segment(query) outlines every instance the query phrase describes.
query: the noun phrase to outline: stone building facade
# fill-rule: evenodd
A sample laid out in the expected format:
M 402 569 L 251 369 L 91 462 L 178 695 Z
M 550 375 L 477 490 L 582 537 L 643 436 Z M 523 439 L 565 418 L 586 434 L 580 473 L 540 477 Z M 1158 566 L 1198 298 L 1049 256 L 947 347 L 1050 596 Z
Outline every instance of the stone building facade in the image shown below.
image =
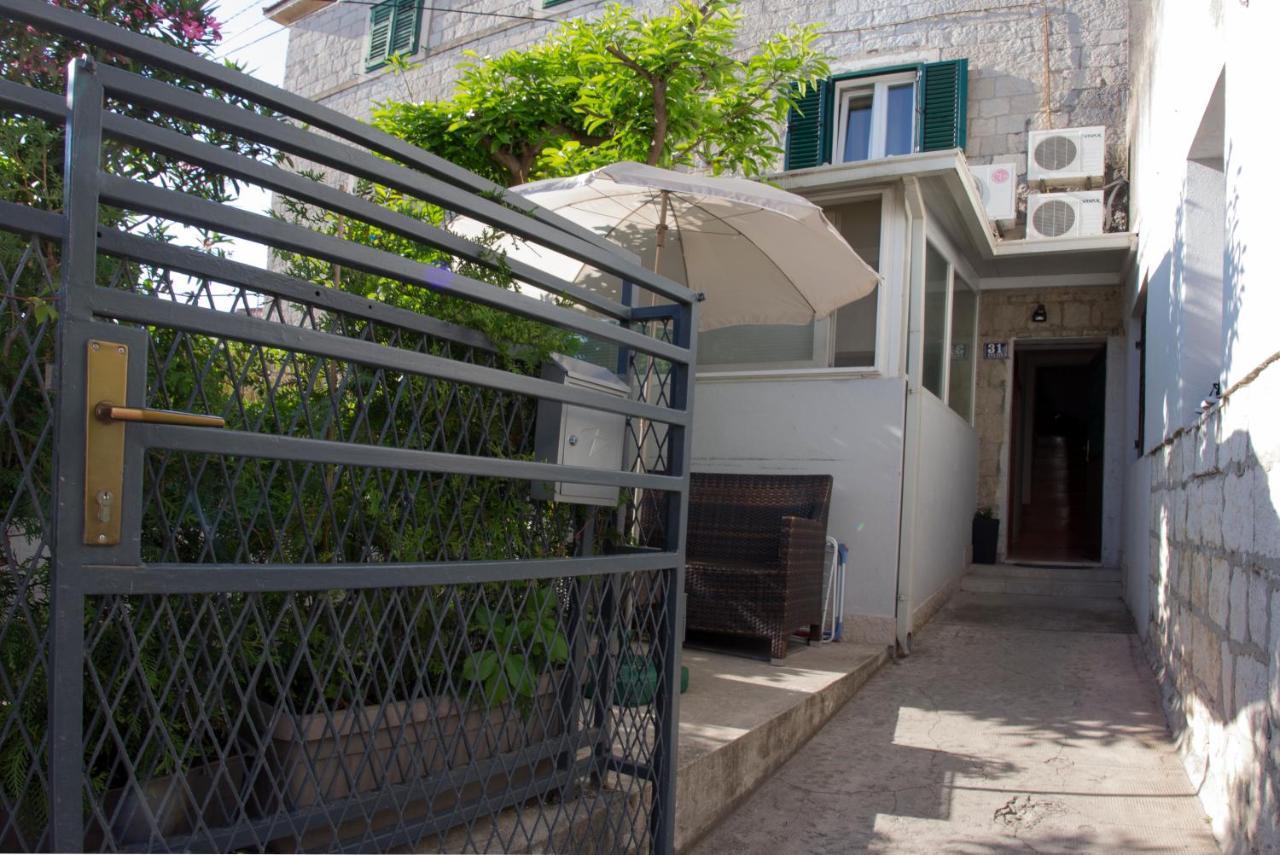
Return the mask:
M 1280 364 L 1276 319 L 1280 314 L 1280 252 L 1270 216 L 1280 181 L 1271 135 L 1272 118 L 1256 105 L 1270 102 L 1266 73 L 1273 66 L 1280 11 L 1273 3 L 1150 1 L 1131 5 L 1133 94 L 1127 126 L 1133 165 L 1131 211 L 1139 245 L 1123 300 L 1131 340 L 1144 339 L 1146 354 L 1132 349 L 1129 370 L 1129 435 L 1137 446 L 1126 475 L 1125 595 L 1164 691 L 1166 712 L 1189 773 L 1225 852 L 1280 852 Z
M 1274 480 L 1280 461 L 1280 365 L 1271 364 L 1229 393 L 1219 405 L 1193 425 L 1173 436 L 1150 454 L 1148 585 L 1153 597 L 1147 641 L 1160 680 L 1171 724 L 1178 735 L 1192 781 L 1198 785 L 1221 836 L 1237 851 L 1273 851 L 1280 842 L 1280 754 L 1277 734 L 1280 674 L 1280 529 Z
M 1128 82 L 1128 9 L 1124 0 L 1083 0 L 1053 7 L 1037 3 L 936 0 L 906 4 L 884 0 L 827 0 L 780 3 L 767 0 L 743 0 L 741 38 L 744 49 L 791 25 L 815 24 L 823 31 L 820 47 L 833 56 L 832 71 L 961 58 L 969 59 L 967 155 L 977 163 L 997 159 L 1017 162 L 1019 174 L 1025 174 L 1027 130 L 1105 124 L 1111 137 L 1108 162 L 1122 171 L 1126 152 L 1122 141 Z M 603 0 L 570 0 L 545 9 L 541 0 L 442 0 L 423 10 L 419 50 L 409 59 L 413 67 L 402 76 L 385 68 L 366 73 L 364 60 L 370 5 L 312 0 L 282 0 L 268 7 L 268 13 L 291 26 L 284 87 L 353 116 L 366 117 L 377 102 L 388 100 L 435 100 L 449 95 L 467 50 L 483 56 L 532 45 L 560 19 L 597 14 L 607 5 Z M 631 0 L 640 11 L 659 12 L 669 4 L 664 0 Z

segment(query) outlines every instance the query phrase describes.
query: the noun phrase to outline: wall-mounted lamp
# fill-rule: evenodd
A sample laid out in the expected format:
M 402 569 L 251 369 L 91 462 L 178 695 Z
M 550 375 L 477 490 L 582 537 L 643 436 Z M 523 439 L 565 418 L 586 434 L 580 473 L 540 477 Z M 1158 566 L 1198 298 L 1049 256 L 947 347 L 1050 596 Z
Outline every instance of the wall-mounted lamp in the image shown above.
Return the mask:
M 1031 317 L 1031 321 L 1035 323 L 1043 323 L 1047 321 L 1047 311 L 1044 304 L 1038 304 L 1033 311 Z

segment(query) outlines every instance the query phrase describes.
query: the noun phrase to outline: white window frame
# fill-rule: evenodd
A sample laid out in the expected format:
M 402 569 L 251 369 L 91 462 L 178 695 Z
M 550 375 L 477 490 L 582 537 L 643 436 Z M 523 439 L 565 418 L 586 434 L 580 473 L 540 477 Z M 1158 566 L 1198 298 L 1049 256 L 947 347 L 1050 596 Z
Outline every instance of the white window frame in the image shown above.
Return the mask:
M 912 84 L 911 114 L 915 116 L 918 108 L 919 88 L 919 73 L 915 70 L 875 76 L 852 78 L 835 82 L 834 100 L 837 110 L 837 119 L 832 149 L 832 163 L 862 162 L 844 160 L 845 143 L 849 114 L 848 103 L 852 95 L 872 90 L 872 108 L 870 138 L 867 161 L 882 159 L 890 155 L 885 154 L 887 134 L 888 91 L 890 87 L 906 83 Z M 913 138 L 910 153 L 914 153 L 917 147 L 913 120 Z
M 880 231 L 878 252 L 881 281 L 876 309 L 874 355 L 873 364 L 869 366 L 842 366 L 841 369 L 867 371 L 879 375 L 884 373 L 887 350 L 885 346 L 887 309 L 886 264 L 891 251 L 889 223 L 894 214 L 892 194 L 886 187 L 842 196 L 838 203 L 831 203 L 825 207 L 868 201 L 878 197 L 880 201 Z M 835 311 L 821 322 L 828 325 L 824 333 L 826 349 L 826 365 L 834 368 L 837 318 Z
M 925 227 L 925 246 L 931 245 L 945 261 L 947 267 L 944 336 L 942 353 L 943 359 L 940 390 L 943 394 L 935 396 L 959 417 L 964 418 L 950 407 L 951 351 L 953 340 L 952 316 L 956 278 L 962 279 L 977 298 L 972 345 L 974 352 L 970 367 L 970 417 L 966 420 L 972 427 L 976 410 L 976 395 L 977 353 L 982 307 L 980 279 L 972 267 L 931 216 Z M 920 390 L 934 394 L 923 385 L 923 365 L 920 372 Z M 920 329 L 923 335 L 925 319 L 921 318 Z M 926 254 L 921 256 L 921 264 L 925 263 Z M 925 305 L 921 294 L 921 307 Z

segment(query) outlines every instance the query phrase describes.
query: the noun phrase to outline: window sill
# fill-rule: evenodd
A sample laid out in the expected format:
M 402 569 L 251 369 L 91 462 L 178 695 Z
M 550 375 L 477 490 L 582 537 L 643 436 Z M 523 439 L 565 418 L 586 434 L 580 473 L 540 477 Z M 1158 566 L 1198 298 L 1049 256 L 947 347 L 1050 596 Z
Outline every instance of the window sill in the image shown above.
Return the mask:
M 834 368 L 797 368 L 697 371 L 694 378 L 699 382 L 739 382 L 793 380 L 813 380 L 878 379 L 884 376 L 880 370 L 874 367 L 838 367 Z

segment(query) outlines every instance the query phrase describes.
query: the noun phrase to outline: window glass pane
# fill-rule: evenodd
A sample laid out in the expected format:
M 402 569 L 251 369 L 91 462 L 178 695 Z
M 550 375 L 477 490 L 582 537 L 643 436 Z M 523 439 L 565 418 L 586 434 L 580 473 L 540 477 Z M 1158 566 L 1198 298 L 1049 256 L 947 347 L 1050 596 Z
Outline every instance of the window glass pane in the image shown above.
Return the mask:
M 886 155 L 910 154 L 913 149 L 914 123 L 914 83 L 905 83 L 888 87 L 887 108 L 887 125 L 885 147 Z
M 843 148 L 842 160 L 846 162 L 867 160 L 870 155 L 870 136 L 873 98 L 870 92 L 853 94 L 846 102 L 847 108 L 846 133 Z
M 951 322 L 951 347 L 948 403 L 965 421 L 972 421 L 973 371 L 976 345 L 975 336 L 976 329 L 977 295 L 964 280 L 957 275 L 954 279 Z
M 931 245 L 927 245 L 925 272 L 923 366 L 923 386 L 941 399 L 944 395 L 942 381 L 944 370 L 943 353 L 947 319 L 945 315 L 948 265 L 944 257 Z
M 839 367 L 872 367 L 875 362 L 878 287 L 869 294 L 838 309 L 835 315 L 834 349 L 833 364 Z M 830 208 L 828 212 L 845 239 L 864 261 L 878 271 L 881 227 L 881 197 Z
M 799 325 L 739 325 L 698 333 L 698 367 L 740 365 L 766 366 L 777 363 L 812 363 L 814 348 L 814 324 Z

